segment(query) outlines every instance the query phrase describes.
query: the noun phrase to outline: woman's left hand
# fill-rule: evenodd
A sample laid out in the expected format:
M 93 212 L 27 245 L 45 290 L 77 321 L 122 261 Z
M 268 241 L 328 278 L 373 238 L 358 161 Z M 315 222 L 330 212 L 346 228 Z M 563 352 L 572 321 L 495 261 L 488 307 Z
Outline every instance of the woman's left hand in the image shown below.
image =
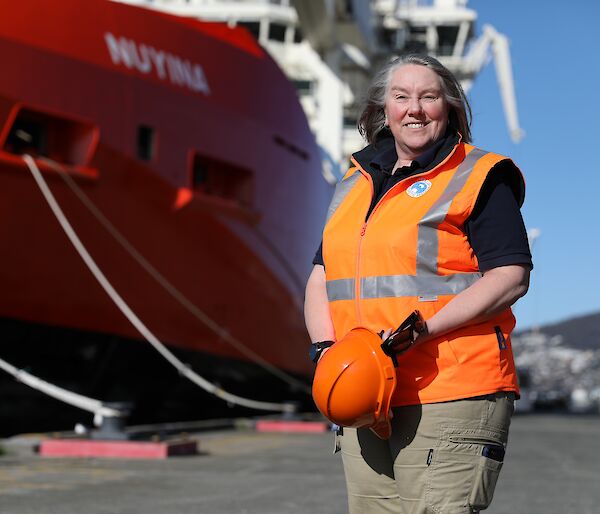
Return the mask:
M 416 344 L 421 342 L 427 339 L 428 333 L 427 329 L 427 325 L 425 322 L 425 330 L 419 333 L 415 330 L 412 331 L 412 337 L 407 337 L 403 340 L 398 340 L 398 342 L 394 342 L 393 346 L 395 353 L 399 355 L 402 354 Z M 388 329 L 380 333 L 383 342 L 385 341 L 393 334 L 394 330 L 393 328 L 388 328 Z

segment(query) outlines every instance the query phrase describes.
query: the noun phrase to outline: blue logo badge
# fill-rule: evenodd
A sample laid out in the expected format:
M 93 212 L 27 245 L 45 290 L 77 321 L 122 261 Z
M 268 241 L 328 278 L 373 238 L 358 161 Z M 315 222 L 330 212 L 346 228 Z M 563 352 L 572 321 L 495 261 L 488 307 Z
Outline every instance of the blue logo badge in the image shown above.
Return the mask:
M 415 183 L 408 187 L 406 191 L 409 196 L 413 198 L 417 198 L 423 195 L 430 189 L 432 184 L 429 180 L 423 180 Z

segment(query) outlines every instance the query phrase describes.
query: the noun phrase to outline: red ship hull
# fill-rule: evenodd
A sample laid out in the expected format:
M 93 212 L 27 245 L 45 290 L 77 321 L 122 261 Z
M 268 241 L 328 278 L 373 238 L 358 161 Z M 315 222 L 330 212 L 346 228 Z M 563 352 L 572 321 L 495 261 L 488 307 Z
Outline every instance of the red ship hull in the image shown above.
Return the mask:
M 292 87 L 273 62 L 244 30 L 184 20 L 112 2 L 66 0 L 57 2 L 1 2 L 0 45 L 4 71 L 0 76 L 0 192 L 2 259 L 0 270 L 0 317 L 139 339 L 138 334 L 99 286 L 60 228 L 19 153 L 33 154 L 60 206 L 102 271 L 140 319 L 165 343 L 175 348 L 244 361 L 249 358 L 229 343 L 228 333 L 271 364 L 297 375 L 309 375 L 312 369 L 306 357 L 307 339 L 301 313 L 302 292 L 331 190 L 321 175 L 319 152 Z M 59 162 L 97 209 L 140 254 L 203 315 L 199 318 L 168 292 L 112 234 L 42 157 Z M 18 139 L 27 128 L 34 132 L 22 140 Z

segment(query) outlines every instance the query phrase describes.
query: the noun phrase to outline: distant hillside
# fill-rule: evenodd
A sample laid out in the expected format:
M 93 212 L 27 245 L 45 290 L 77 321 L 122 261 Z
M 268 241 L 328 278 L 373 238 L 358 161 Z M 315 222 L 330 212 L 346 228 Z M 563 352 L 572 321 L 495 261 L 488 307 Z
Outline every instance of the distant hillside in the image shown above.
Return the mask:
M 569 347 L 583 350 L 588 349 L 600 349 L 600 312 L 570 319 L 554 324 L 542 326 L 538 331 L 550 337 L 557 335 L 563 336 L 563 345 Z M 516 337 L 524 332 L 517 332 Z

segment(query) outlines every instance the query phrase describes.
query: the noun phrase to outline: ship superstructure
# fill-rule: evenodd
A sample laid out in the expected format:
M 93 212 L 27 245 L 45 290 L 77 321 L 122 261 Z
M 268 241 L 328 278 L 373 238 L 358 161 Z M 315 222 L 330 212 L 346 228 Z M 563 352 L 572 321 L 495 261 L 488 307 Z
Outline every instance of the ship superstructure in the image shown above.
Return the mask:
M 221 22 L 246 28 L 273 57 L 296 87 L 302 104 L 321 149 L 324 176 L 334 184 L 345 171 L 349 155 L 365 145 L 355 126 L 364 95 L 374 71 L 392 56 L 410 53 L 424 53 L 435 56 L 459 78 L 464 89 L 468 92 L 476 76 L 493 56 L 509 133 L 514 142 L 519 141 L 523 135 L 518 119 L 508 39 L 490 25 L 484 25 L 480 35 L 476 36 L 477 13 L 467 7 L 467 0 L 281 0 L 119 0 L 187 17 Z

